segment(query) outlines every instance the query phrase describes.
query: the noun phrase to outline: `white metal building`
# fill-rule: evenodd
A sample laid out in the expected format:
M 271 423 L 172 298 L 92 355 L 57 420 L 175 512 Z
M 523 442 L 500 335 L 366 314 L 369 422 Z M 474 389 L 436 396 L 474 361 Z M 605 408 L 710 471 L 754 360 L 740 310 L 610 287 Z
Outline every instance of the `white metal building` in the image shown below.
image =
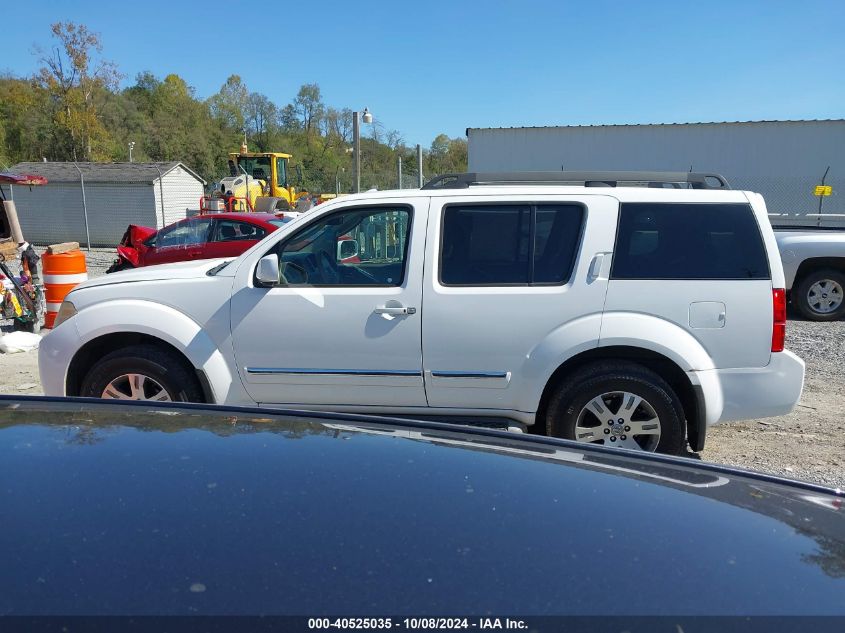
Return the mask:
M 43 175 L 49 183 L 40 187 L 3 186 L 3 194 L 15 201 L 23 233 L 28 241 L 38 244 L 74 241 L 95 246 L 113 246 L 117 244 L 129 224 L 160 228 L 187 216 L 189 210 L 196 211 L 206 182 L 182 163 L 174 161 L 154 163 L 84 163 L 62 162 L 25 162 L 12 166 L 11 172 Z
M 833 186 L 833 195 L 822 200 L 824 213 L 845 213 L 845 119 L 833 120 L 734 122 L 675 124 L 572 126 L 519 128 L 468 128 L 468 167 L 471 172 L 572 170 L 648 170 L 714 172 L 723 174 L 734 189 L 749 189 L 764 194 L 770 213 L 801 215 L 819 212 L 819 198 L 813 195 L 814 186 L 820 183 L 828 165 L 830 169 L 825 183 Z

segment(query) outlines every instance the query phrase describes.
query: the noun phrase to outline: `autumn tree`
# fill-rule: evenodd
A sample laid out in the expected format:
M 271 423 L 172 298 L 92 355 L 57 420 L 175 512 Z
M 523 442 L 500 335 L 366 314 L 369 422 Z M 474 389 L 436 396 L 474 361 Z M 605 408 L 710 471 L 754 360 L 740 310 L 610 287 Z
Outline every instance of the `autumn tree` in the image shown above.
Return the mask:
M 71 22 L 62 22 L 51 25 L 52 34 L 59 44 L 40 57 L 42 65 L 36 78 L 38 85 L 45 89 L 49 95 L 52 108 L 55 158 L 75 160 L 102 160 L 109 157 L 109 134 L 97 115 L 97 100 L 105 92 L 116 89 L 120 76 L 113 63 L 99 58 L 102 48 L 99 36 L 83 25 L 77 25 Z

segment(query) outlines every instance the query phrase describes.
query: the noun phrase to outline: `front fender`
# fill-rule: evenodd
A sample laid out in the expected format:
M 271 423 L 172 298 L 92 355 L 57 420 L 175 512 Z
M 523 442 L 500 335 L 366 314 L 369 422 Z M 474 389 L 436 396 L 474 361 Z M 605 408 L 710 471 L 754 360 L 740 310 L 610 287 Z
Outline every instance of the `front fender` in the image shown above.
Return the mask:
M 215 403 L 231 402 L 240 383 L 234 368 L 226 359 L 212 338 L 197 322 L 174 308 L 150 301 L 126 299 L 98 303 L 83 309 L 66 325 L 75 325 L 78 341 L 74 350 L 79 350 L 87 343 L 105 335 L 125 332 L 144 334 L 161 340 L 171 345 L 182 353 L 196 369 L 203 371 L 209 383 Z

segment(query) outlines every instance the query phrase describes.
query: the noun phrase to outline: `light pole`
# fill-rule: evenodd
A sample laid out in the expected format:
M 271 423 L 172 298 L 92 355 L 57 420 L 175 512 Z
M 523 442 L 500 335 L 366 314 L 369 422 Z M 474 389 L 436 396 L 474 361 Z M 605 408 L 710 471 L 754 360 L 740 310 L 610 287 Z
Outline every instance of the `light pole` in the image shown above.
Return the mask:
M 360 170 L 361 166 L 360 153 L 360 121 L 370 125 L 373 121 L 373 117 L 366 106 L 362 114 L 356 111 L 353 114 L 353 163 L 355 175 L 355 193 L 360 193 Z
M 129 154 L 129 162 L 131 163 L 133 162 L 132 153 L 133 150 L 135 145 L 135 142 L 130 141 L 128 144 Z

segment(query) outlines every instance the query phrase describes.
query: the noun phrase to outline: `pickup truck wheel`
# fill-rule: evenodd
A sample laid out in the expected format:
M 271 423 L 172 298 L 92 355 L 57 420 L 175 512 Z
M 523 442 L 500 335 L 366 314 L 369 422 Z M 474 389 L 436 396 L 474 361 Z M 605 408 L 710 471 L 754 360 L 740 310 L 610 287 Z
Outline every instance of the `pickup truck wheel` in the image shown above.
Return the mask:
M 552 397 L 547 410 L 547 433 L 552 436 L 608 446 L 678 455 L 685 454 L 685 418 L 682 405 L 670 386 L 657 374 L 637 364 L 628 362 L 602 362 L 590 365 L 565 378 Z
M 793 301 L 798 309 L 807 319 L 815 321 L 831 321 L 841 319 L 845 313 L 845 275 L 840 271 L 833 269 L 823 269 L 811 273 L 803 277 L 792 294 Z
M 93 366 L 83 380 L 80 392 L 81 396 L 107 399 L 132 400 L 204 402 L 203 394 L 197 379 L 184 360 L 171 351 L 152 345 L 138 345 L 114 351 L 103 357 Z

